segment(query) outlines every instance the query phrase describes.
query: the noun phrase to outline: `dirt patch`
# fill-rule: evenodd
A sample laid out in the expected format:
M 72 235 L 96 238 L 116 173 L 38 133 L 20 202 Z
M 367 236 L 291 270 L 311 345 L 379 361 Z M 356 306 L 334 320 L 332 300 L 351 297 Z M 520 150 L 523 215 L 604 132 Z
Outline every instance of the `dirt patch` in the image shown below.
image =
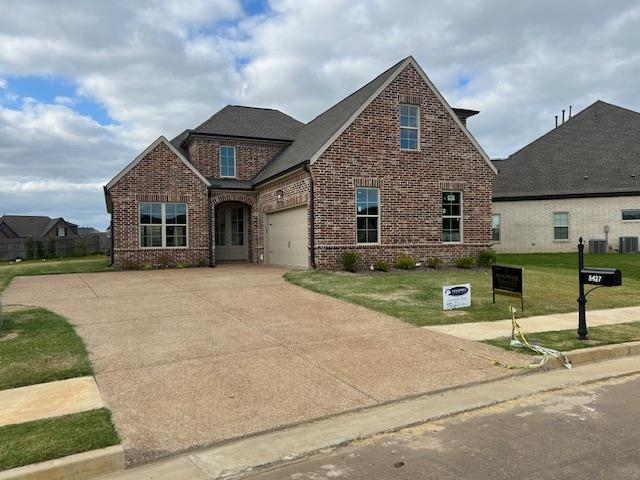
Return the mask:
M 375 293 L 358 294 L 354 294 L 354 296 L 365 297 L 373 300 L 386 301 L 395 301 L 408 300 L 416 293 L 420 290 L 413 288 L 406 288 L 401 291 L 397 291 L 385 294 Z
M 4 335 L 0 335 L 0 342 L 3 341 L 7 341 L 12 340 L 18 337 L 20 335 L 16 332 L 12 332 Z

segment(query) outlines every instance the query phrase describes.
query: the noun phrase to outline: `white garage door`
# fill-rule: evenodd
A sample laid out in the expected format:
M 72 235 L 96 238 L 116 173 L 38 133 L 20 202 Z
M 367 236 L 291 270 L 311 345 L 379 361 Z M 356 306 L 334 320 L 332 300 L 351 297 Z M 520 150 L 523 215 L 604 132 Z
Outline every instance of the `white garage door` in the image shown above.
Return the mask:
M 267 263 L 274 265 L 296 266 L 301 267 L 308 267 L 308 230 L 307 207 L 294 208 L 268 214 L 266 218 L 267 255 L 266 257 Z

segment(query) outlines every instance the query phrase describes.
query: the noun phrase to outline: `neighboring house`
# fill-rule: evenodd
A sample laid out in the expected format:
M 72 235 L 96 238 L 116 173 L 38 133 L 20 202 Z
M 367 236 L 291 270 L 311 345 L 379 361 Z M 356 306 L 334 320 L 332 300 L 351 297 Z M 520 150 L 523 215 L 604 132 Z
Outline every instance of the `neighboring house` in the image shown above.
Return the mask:
M 0 239 L 22 238 L 45 239 L 45 238 L 74 236 L 78 234 L 77 225 L 68 222 L 61 218 L 52 218 L 44 216 L 3 215 L 0 219 Z
M 171 141 L 161 136 L 105 186 L 106 206 L 111 215 L 113 261 L 117 267 L 160 263 L 207 264 L 232 260 L 302 267 L 338 268 L 342 252 L 357 250 L 366 266 L 380 259 L 391 262 L 404 253 L 423 259 L 436 256 L 448 261 L 491 247 L 491 189 L 496 170 L 465 126 L 466 118 L 478 112 L 451 108 L 412 57 L 407 57 L 305 125 L 277 110 L 232 106 L 225 107 L 194 130 L 186 130 Z
M 567 121 L 504 160 L 493 162 L 499 173 L 494 184 L 493 199 L 493 230 L 494 248 L 499 252 L 548 252 L 575 251 L 580 236 L 587 244 L 591 240 L 603 240 L 591 245 L 606 250 L 619 250 L 622 237 L 627 249 L 637 250 L 637 238 L 640 234 L 640 113 L 612 105 L 601 101 L 597 101 Z
M 77 227 L 78 235 L 84 235 L 97 234 L 101 233 L 100 231 L 92 227 Z

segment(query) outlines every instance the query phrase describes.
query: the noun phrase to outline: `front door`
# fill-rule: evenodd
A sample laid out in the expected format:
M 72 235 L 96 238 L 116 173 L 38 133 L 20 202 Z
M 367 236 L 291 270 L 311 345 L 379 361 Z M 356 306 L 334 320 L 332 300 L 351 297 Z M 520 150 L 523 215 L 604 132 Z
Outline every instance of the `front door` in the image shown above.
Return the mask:
M 246 205 L 238 204 L 222 204 L 216 207 L 215 214 L 215 249 L 217 261 L 234 260 L 248 260 L 248 247 L 247 228 L 248 218 Z

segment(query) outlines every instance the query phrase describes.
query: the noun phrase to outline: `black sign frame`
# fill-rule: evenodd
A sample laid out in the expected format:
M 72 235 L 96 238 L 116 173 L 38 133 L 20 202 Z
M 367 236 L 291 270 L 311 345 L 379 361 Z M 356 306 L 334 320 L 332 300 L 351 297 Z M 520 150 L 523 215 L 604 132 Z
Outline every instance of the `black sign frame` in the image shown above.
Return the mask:
M 493 303 L 495 304 L 496 293 L 514 297 L 519 297 L 521 300 L 521 310 L 524 311 L 524 268 L 519 266 L 499 265 L 492 265 L 492 279 Z

